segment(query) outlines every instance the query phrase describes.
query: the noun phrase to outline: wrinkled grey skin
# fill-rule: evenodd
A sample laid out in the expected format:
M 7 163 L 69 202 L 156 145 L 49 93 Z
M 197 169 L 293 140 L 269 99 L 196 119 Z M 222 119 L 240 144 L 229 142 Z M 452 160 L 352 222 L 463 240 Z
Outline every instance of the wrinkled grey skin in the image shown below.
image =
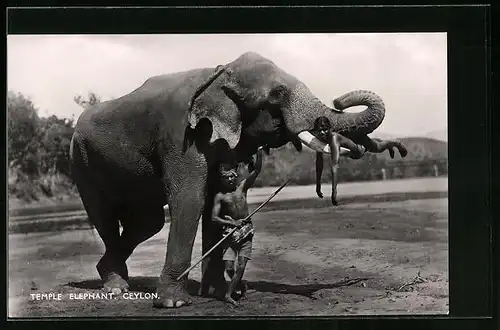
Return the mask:
M 153 77 L 131 93 L 115 100 L 101 103 L 84 111 L 78 119 L 71 145 L 72 173 L 89 218 L 104 242 L 106 251 L 96 266 L 106 290 L 116 292 L 128 290 L 126 261 L 137 245 L 159 232 L 164 224 L 164 205 L 168 203 L 171 219 L 165 263 L 158 280 L 157 291 L 160 297 L 153 302 L 155 307 L 179 307 L 192 302 L 186 290 L 187 276 L 177 280 L 178 276 L 190 266 L 193 245 L 200 215 L 203 215 L 203 252 L 207 251 L 221 236 L 220 230 L 211 225 L 210 214 L 213 189 L 212 183 L 219 163 L 247 160 L 256 153 L 258 146 L 279 147 L 290 141 L 300 149 L 297 133 L 312 129 L 315 118 L 325 115 L 329 118 L 335 131 L 361 130 L 366 133 L 376 128 L 383 119 L 384 107 L 379 98 L 370 93 L 362 93 L 348 102 L 369 105 L 365 112 L 354 114 L 334 112 L 315 97 L 303 83 L 279 68 L 272 62 L 255 53 L 245 53 L 231 63 L 215 68 L 204 68 Z M 206 293 L 208 286 L 220 287 L 224 283 L 223 266 L 216 250 L 203 264 L 202 293 Z M 119 220 L 124 228 L 119 234 Z

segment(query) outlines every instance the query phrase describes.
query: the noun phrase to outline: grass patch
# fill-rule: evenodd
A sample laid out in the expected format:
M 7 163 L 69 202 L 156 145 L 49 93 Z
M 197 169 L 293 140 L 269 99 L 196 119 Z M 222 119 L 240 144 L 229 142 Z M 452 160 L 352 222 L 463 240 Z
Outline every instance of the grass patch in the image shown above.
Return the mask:
M 26 216 L 42 214 L 53 213 L 67 212 L 84 210 L 83 203 L 79 199 L 77 200 L 51 205 L 40 205 L 11 209 L 9 211 L 9 216 Z

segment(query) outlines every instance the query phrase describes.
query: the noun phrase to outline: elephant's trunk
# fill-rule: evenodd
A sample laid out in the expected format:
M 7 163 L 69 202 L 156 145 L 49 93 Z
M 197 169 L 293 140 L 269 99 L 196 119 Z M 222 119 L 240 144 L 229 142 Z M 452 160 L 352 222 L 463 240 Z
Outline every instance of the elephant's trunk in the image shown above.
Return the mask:
M 333 131 L 340 133 L 351 133 L 368 134 L 373 132 L 382 122 L 385 116 L 385 107 L 381 98 L 373 92 L 365 90 L 357 90 L 346 93 L 334 100 L 333 104 L 336 110 L 343 110 L 349 107 L 361 105 L 368 106 L 365 110 L 359 113 L 332 112 L 327 118 L 329 118 L 332 125 Z
M 312 136 L 308 131 L 313 129 L 315 120 L 319 117 L 323 116 L 329 119 L 333 131 L 341 134 L 352 133 L 369 134 L 381 124 L 385 115 L 385 107 L 383 101 L 379 96 L 372 92 L 364 90 L 352 91 L 336 99 L 334 102 L 335 109 L 328 107 L 313 95 L 305 85 L 299 84 L 291 95 L 288 106 L 284 113 L 285 122 L 288 128 L 292 133 L 297 135 L 306 145 L 311 146 L 311 142 Z M 329 146 L 314 138 L 314 149 L 321 152 L 325 152 L 329 153 Z M 364 105 L 368 108 L 358 113 L 351 113 L 339 111 L 356 105 Z

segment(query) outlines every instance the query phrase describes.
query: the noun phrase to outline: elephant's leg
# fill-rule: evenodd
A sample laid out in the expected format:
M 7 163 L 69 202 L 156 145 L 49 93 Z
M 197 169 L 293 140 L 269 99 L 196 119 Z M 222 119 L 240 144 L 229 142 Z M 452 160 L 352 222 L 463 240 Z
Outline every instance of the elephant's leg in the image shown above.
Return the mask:
M 158 205 L 157 207 L 151 206 L 137 208 L 130 212 L 128 212 L 122 216 L 123 231 L 120 238 L 120 260 L 123 264 L 126 272 L 126 261 L 130 256 L 138 245 L 158 233 L 163 227 L 165 223 L 164 211 L 162 206 Z M 125 279 L 128 280 L 128 273 L 127 271 Z M 146 204 L 138 203 L 141 205 L 148 205 Z
M 120 238 L 119 225 L 119 207 L 110 200 L 105 192 L 99 188 L 99 173 L 86 166 L 88 162 L 88 155 L 85 146 L 82 142 L 79 137 L 75 135 L 72 140 L 71 171 L 88 217 L 88 221 L 93 225 L 98 232 L 105 246 L 105 253 L 97 264 L 96 268 L 101 278 L 104 282 L 104 289 L 110 291 L 116 288 L 123 291 L 128 289 L 128 285 L 125 279 L 127 275 L 126 267 L 124 263 L 120 262 L 119 253 Z
M 224 278 L 224 263 L 222 259 L 222 246 L 220 246 L 212 251 L 202 262 L 202 275 L 199 295 L 204 296 L 209 295 L 210 287 L 214 288 L 216 295 L 222 295 L 225 291 L 226 282 Z M 212 248 L 222 237 L 222 229 L 214 224 L 212 220 L 213 194 L 208 194 L 206 200 L 202 218 L 202 254 L 204 254 Z
M 103 287 L 105 291 L 110 292 L 119 293 L 128 291 L 129 287 L 127 282 L 128 274 L 126 266 L 121 257 L 119 249 L 120 242 L 119 233 L 117 222 L 113 222 L 116 226 L 112 226 L 96 227 L 105 245 L 106 249 L 105 253 L 98 263 L 96 267 L 100 276 L 104 282 Z
M 173 177 L 167 179 L 170 192 L 168 201 L 170 209 L 171 222 L 167 246 L 166 261 L 160 276 L 157 289 L 158 297 L 154 302 L 154 307 L 178 307 L 189 304 L 191 300 L 187 292 L 187 274 L 177 281 L 177 279 L 191 264 L 192 251 L 200 216 L 203 208 L 206 188 L 207 166 L 202 155 L 189 154 L 195 150 L 189 149 L 185 158 L 190 157 L 191 161 L 181 163 L 179 168 L 169 169 L 169 174 Z
M 89 221 L 97 230 L 105 246 L 105 253 L 97 264 L 96 268 L 101 278 L 104 282 L 103 286 L 105 291 L 119 293 L 115 290 L 124 291 L 128 291 L 128 286 L 126 279 L 128 275 L 125 264 L 122 260 L 120 250 L 120 238 L 118 216 L 118 208 L 108 201 L 105 195 L 97 189 L 92 188 L 87 182 L 77 181 L 77 185 L 80 195 L 88 216 Z

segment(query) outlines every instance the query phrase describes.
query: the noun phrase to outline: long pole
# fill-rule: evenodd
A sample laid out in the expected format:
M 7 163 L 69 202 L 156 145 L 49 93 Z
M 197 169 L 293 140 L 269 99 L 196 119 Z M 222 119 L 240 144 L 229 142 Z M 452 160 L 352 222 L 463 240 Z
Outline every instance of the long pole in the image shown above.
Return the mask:
M 231 236 L 238 227 L 234 227 L 229 233 L 220 240 L 208 251 L 194 264 L 185 271 L 180 275 L 177 278 L 178 281 L 197 265 L 216 248 L 228 237 Z M 291 181 L 291 178 L 284 183 L 271 195 L 269 197 L 247 216 L 242 220 L 243 222 L 251 217 L 273 198 Z

